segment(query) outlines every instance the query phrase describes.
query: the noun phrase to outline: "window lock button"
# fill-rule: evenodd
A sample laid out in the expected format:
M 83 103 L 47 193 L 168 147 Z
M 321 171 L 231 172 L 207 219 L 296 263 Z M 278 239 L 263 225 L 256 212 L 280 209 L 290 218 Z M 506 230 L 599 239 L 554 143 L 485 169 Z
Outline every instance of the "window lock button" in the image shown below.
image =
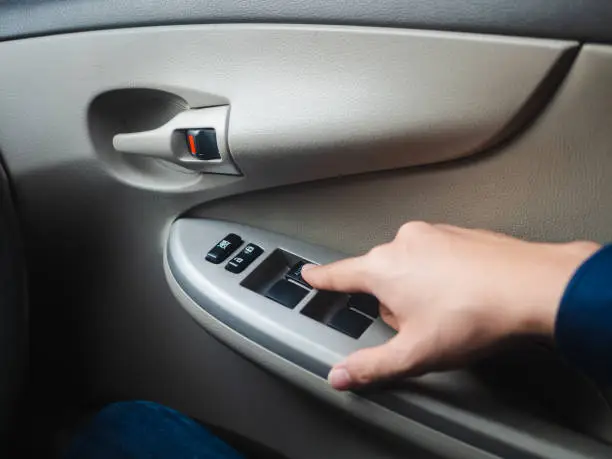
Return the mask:
M 253 261 L 263 253 L 263 249 L 256 245 L 251 243 L 249 243 L 235 256 L 229 261 L 225 267 L 225 269 L 233 273 L 240 273 L 246 269 Z

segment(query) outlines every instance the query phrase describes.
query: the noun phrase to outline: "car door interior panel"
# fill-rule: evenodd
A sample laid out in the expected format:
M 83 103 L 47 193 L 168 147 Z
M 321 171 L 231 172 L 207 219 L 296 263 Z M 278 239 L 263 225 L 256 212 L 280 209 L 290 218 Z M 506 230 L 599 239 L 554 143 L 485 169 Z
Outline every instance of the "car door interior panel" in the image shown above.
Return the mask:
M 95 32 L 18 41 L 4 47 L 3 59 L 13 63 L 5 77 L 17 74 L 39 78 L 33 70 L 45 65 L 47 85 L 65 85 L 66 73 L 79 76 L 56 99 L 70 98 L 81 123 L 84 108 L 88 114 L 89 131 L 76 131 L 67 123 L 70 133 L 54 129 L 50 136 L 71 136 L 80 147 L 95 138 L 94 154 L 110 164 L 109 170 L 129 183 L 152 188 L 219 189 L 245 190 L 349 174 L 436 162 L 473 154 L 505 140 L 514 132 L 513 126 L 532 115 L 523 108 L 536 109 L 531 97 L 541 96 L 540 83 L 554 84 L 548 73 L 568 70 L 554 65 L 577 45 L 573 42 L 475 36 L 460 34 L 377 29 L 300 26 L 216 25 L 204 27 L 179 27 Z M 215 165 L 187 154 L 185 139 L 181 148 L 180 130 L 217 127 L 219 149 L 225 160 Z M 211 171 L 229 174 L 241 172 L 242 178 L 195 175 L 187 172 L 201 164 Z M 179 111 L 171 120 L 153 130 L 137 128 L 175 113 L 180 107 L 193 108 Z M 82 77 L 83 60 L 89 60 L 93 49 L 97 63 L 88 78 Z M 230 113 L 224 123 L 222 103 Z M 207 48 L 206 59 L 198 58 L 203 47 Z M 510 74 L 504 70 L 508 65 L 519 70 Z M 61 49 L 63 56 L 53 56 L 53 49 Z M 7 94 L 20 89 L 6 86 Z M 19 58 L 25 54 L 32 56 L 32 61 Z M 54 41 L 65 41 L 58 48 Z
M 210 332 L 256 361 L 262 361 L 261 353 L 269 353 L 267 359 L 277 358 L 292 363 L 283 372 L 284 376 L 298 381 L 309 373 L 320 377 L 319 383 L 305 386 L 316 394 L 327 390 L 324 379 L 334 362 L 340 361 L 356 350 L 382 344 L 395 333 L 378 319 L 371 317 L 352 305 L 349 295 L 313 290 L 295 281 L 292 267 L 304 260 L 320 264 L 344 258 L 326 249 L 290 239 L 284 236 L 232 223 L 202 219 L 181 219 L 172 224 L 166 254 L 166 272 L 177 296 L 187 311 Z M 518 410 L 515 405 L 526 400 L 503 401 L 503 391 L 496 387 L 494 380 L 482 383 L 502 369 L 484 365 L 471 373 L 458 371 L 424 377 L 386 393 L 363 393 L 362 397 L 386 409 L 415 420 L 473 446 L 488 445 L 486 451 L 501 456 L 548 457 L 605 457 L 608 450 L 566 432 L 562 440 L 558 438 L 554 420 L 540 412 Z M 601 400 L 594 390 L 553 359 L 550 351 L 535 344 L 524 349 L 529 356 L 521 372 L 536 364 L 546 364 L 566 386 L 555 402 L 562 404 L 568 393 L 579 400 L 568 417 L 585 419 L 597 415 L 598 428 L 603 433 L 602 424 L 609 428 L 612 418 L 606 409 L 596 409 Z M 287 303 L 270 295 L 280 283 L 288 283 L 303 294 Z M 436 452 L 454 457 L 475 457 L 474 449 L 455 446 L 450 453 L 445 444 Z M 246 262 L 239 248 L 261 247 L 261 256 Z M 228 246 L 225 267 L 206 253 Z M 227 269 L 236 258 L 248 266 L 239 274 Z M 532 378 L 540 384 L 554 384 L 554 380 L 532 371 Z M 413 442 L 414 428 L 405 427 L 402 436 Z M 345 312 L 350 318 L 335 326 L 333 320 Z M 515 423 L 530 425 L 530 432 L 517 431 Z M 352 335 L 356 323 L 366 323 L 361 333 Z M 349 396 L 342 407 L 351 412 L 353 405 Z M 524 396 L 533 396 L 535 391 L 526 386 Z M 237 343 L 227 334 L 235 334 L 245 343 Z M 394 418 L 392 431 L 397 431 L 398 421 Z M 532 439 L 533 433 L 537 431 L 537 442 Z M 228 327 L 219 330 L 219 322 Z M 438 449 L 429 443 L 428 449 Z M 237 243 L 229 244 L 236 237 Z
M 382 344 L 396 334 L 379 316 L 377 299 L 369 295 L 314 290 L 300 275 L 305 263 L 324 264 L 364 252 L 391 239 L 404 221 L 421 220 L 492 229 L 534 240 L 611 240 L 612 150 L 612 8 L 599 2 L 582 2 L 580 15 L 572 2 L 519 4 L 495 1 L 361 2 L 353 7 L 341 2 L 151 2 L 35 1 L 27 8 L 11 1 L 0 6 L 0 150 L 12 197 L 23 236 L 28 270 L 33 404 L 48 416 L 61 401 L 77 412 L 97 401 L 148 399 L 162 402 L 197 419 L 235 431 L 294 458 L 448 457 L 601 458 L 612 456 L 612 392 L 592 382 L 560 358 L 550 344 L 533 340 L 511 345 L 468 368 L 432 374 L 366 390 L 337 393 L 325 380 L 332 365 L 357 350 Z
M 169 238 L 167 257 L 171 273 L 186 292 L 211 313 L 246 337 L 294 362 L 300 362 L 301 366 L 324 378 L 333 364 L 360 348 L 382 344 L 395 334 L 380 319 L 372 317 L 360 310 L 360 305 L 353 306 L 355 299 L 343 294 L 313 290 L 292 269 L 306 260 L 321 264 L 341 258 L 321 249 L 260 231 L 226 223 L 191 219 L 182 219 L 174 223 Z M 218 259 L 201 256 L 205 245 L 229 247 L 226 262 L 218 263 Z M 252 260 L 248 258 L 248 248 L 259 247 L 262 254 Z M 241 273 L 232 268 L 237 261 L 239 265 L 248 265 Z M 241 238 L 233 247 L 228 243 L 232 238 L 227 234 Z M 244 255 L 238 248 L 243 245 L 247 251 Z M 344 311 L 352 313 L 343 321 Z
M 520 36 L 573 39 L 588 42 L 612 42 L 612 33 L 608 22 L 612 14 L 612 4 L 598 0 L 582 0 L 578 6 L 573 0 L 558 0 L 553 7 L 547 0 L 534 0 L 528 3 L 499 0 L 434 0 L 426 2 L 415 0 L 396 1 L 392 0 L 362 0 L 349 8 L 341 1 L 316 0 L 305 2 L 278 0 L 257 0 L 246 3 L 239 0 L 219 0 L 208 2 L 195 2 L 188 0 L 176 0 L 171 4 L 162 0 L 109 0 L 102 2 L 87 0 L 71 0 L 63 2 L 48 0 L 35 0 L 19 6 L 20 1 L 10 1 L 0 4 L 0 39 L 9 39 L 88 30 L 171 24 L 246 23 L 328 24 L 395 27 L 427 30 L 444 30 Z

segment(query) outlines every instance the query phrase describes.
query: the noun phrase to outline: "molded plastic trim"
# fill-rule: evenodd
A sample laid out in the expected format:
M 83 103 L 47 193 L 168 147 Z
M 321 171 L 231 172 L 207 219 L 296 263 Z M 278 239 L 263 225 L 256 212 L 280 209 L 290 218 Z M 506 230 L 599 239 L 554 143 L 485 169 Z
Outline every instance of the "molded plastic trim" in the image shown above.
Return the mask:
M 0 40 L 87 30 L 159 25 L 210 23 L 242 23 L 246 22 L 377 26 L 485 33 L 548 38 L 570 39 L 588 42 L 612 43 L 612 2 L 599 0 L 558 0 L 554 2 L 547 0 L 436 0 L 430 1 L 408 0 L 365 0 L 349 3 L 339 0 L 288 1 L 284 0 L 259 0 L 247 2 L 236 0 L 218 0 L 202 2 L 187 0 L 166 1 L 130 0 L 108 0 L 104 1 L 86 0 L 39 0 L 26 2 L 12 1 L 0 3 Z

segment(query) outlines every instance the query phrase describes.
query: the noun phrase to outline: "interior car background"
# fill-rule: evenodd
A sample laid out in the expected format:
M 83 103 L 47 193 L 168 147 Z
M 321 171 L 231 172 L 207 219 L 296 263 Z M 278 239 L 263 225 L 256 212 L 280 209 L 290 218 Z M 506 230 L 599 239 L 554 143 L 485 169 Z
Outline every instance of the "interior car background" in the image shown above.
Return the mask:
M 571 368 L 548 347 L 534 341 L 510 348 L 468 369 L 426 375 L 383 390 L 341 393 L 331 389 L 324 378 L 332 365 L 356 349 L 381 343 L 394 335 L 364 297 L 316 291 L 301 283 L 296 271 L 302 262 L 324 263 L 362 252 L 391 238 L 405 220 L 426 220 L 501 231 L 534 240 L 560 241 L 583 238 L 603 242 L 612 239 L 612 3 L 599 1 L 489 0 L 238 1 L 0 0 L 0 151 L 2 158 L 0 209 L 0 316 L 0 419 L 4 445 L 51 455 L 83 415 L 116 400 L 150 399 L 294 459 L 442 457 L 601 458 L 612 456 L 612 394 Z

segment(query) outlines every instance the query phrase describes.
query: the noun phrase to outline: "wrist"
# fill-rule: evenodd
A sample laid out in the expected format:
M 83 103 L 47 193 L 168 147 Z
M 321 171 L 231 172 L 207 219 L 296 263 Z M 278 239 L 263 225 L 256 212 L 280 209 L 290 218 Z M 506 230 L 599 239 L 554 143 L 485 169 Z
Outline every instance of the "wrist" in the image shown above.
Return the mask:
M 535 335 L 550 338 L 554 336 L 556 319 L 561 301 L 566 288 L 578 268 L 594 253 L 600 249 L 601 245 L 591 242 L 572 242 L 563 244 L 538 244 L 538 250 L 533 261 L 533 270 L 527 270 L 526 273 L 529 278 L 528 285 L 521 296 L 523 301 L 517 327 L 518 334 L 529 335 Z

